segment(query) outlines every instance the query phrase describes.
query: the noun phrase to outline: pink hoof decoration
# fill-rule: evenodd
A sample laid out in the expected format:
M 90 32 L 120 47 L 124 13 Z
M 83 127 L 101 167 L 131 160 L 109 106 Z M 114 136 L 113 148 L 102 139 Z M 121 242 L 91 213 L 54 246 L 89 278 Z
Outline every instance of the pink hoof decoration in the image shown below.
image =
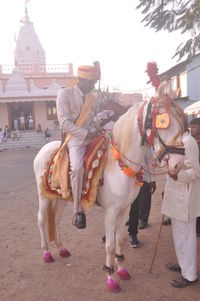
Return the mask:
M 118 270 L 117 273 L 118 277 L 123 280 L 129 280 L 131 277 L 126 268 L 122 268 Z
M 115 279 L 111 278 L 109 278 L 106 283 L 107 287 L 111 292 L 116 293 L 120 292 L 121 289 L 120 288 L 118 284 Z
M 67 257 L 71 256 L 71 254 L 66 248 L 62 248 L 59 252 L 59 255 L 62 257 Z
M 54 262 L 54 258 L 52 256 L 50 252 L 44 252 L 43 255 L 43 259 L 45 263 L 50 263 Z

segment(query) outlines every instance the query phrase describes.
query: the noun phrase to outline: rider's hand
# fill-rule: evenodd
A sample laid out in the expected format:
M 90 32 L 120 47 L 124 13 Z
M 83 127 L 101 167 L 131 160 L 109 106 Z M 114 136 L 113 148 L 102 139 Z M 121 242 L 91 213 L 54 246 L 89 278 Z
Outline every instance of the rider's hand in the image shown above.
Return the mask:
M 176 176 L 178 175 L 173 175 L 169 174 L 169 175 L 172 179 L 176 181 L 178 177 Z
M 154 181 L 152 182 L 150 182 L 150 191 L 152 195 L 155 191 L 156 189 L 156 182 Z

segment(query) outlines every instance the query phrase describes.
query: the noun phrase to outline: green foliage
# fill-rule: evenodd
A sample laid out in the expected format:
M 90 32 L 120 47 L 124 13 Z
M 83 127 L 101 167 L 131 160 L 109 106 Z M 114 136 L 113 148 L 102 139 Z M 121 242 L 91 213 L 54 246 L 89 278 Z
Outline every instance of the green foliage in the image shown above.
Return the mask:
M 195 54 L 195 52 L 200 50 L 200 0 L 189 0 L 191 1 L 183 0 L 139 0 L 139 3 L 136 8 L 141 10 L 141 13 L 145 16 L 142 20 L 145 24 L 145 25 L 158 31 L 162 30 L 166 30 L 169 32 L 180 30 L 182 34 L 187 33 L 191 35 L 190 39 L 184 43 L 180 44 L 176 50 L 174 57 L 176 56 L 180 59 L 186 55 L 190 56 Z

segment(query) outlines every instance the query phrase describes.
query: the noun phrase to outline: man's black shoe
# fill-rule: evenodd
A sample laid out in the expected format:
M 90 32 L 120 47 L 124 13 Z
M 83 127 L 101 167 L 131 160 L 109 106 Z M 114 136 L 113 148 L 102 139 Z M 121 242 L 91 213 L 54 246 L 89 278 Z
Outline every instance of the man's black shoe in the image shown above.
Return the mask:
M 101 239 L 101 240 L 104 244 L 106 241 L 106 235 L 103 235 Z
M 132 248 L 136 248 L 140 247 L 140 243 L 137 237 L 137 235 L 133 235 L 129 234 L 129 238 L 130 244 Z
M 171 225 L 171 218 L 168 218 L 163 221 L 163 225 L 167 226 L 165 225 Z
M 125 225 L 128 226 L 129 226 L 129 220 L 128 220 Z
M 86 228 L 86 216 L 84 212 L 79 212 L 75 214 L 74 218 L 72 223 L 79 229 L 82 229 Z
M 147 222 L 141 220 L 139 223 L 139 224 L 138 228 L 141 229 L 143 229 L 147 227 Z

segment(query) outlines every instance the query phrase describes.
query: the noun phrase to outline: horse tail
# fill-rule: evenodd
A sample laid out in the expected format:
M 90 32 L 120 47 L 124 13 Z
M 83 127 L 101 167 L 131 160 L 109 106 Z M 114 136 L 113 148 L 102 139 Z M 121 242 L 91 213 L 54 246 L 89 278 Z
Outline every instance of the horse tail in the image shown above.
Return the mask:
M 50 201 L 47 211 L 46 215 L 47 223 L 48 240 L 51 241 L 55 241 L 56 237 L 55 228 L 55 215 L 54 211 L 55 203 L 57 201 Z

